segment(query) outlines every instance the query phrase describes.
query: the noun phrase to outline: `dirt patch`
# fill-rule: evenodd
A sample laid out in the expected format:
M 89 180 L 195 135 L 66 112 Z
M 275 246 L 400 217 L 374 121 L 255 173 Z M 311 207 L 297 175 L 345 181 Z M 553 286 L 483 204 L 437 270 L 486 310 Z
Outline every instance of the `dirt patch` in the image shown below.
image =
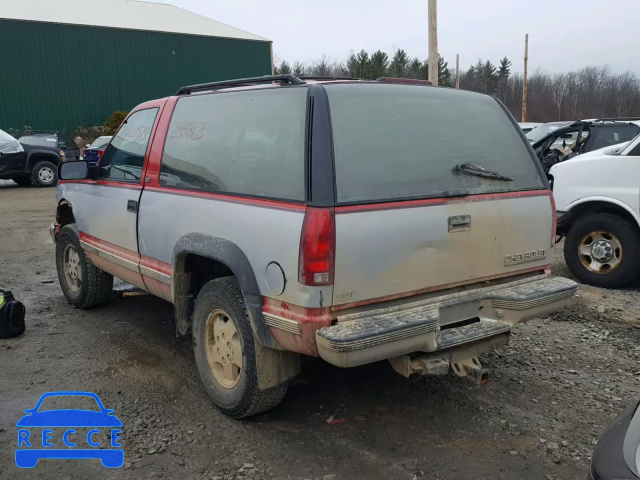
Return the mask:
M 317 359 L 306 359 L 283 404 L 271 412 L 243 421 L 230 420 L 215 410 L 200 383 L 189 344 L 176 342 L 172 306 L 149 295 L 114 299 L 108 306 L 88 311 L 77 310 L 67 304 L 57 283 L 53 244 L 46 230 L 53 217 L 55 194 L 53 189 L 19 188 L 6 181 L 0 188 L 3 227 L 0 233 L 0 284 L 10 288 L 27 306 L 27 333 L 18 339 L 0 341 L 0 477 L 10 479 L 21 475 L 12 458 L 17 439 L 15 424 L 25 409 L 33 407 L 42 393 L 56 389 L 95 391 L 124 423 L 125 468 L 116 471 L 104 469 L 98 461 L 44 461 L 28 472 L 31 478 L 94 478 L 275 479 L 414 479 L 585 479 L 594 442 L 613 418 L 636 399 L 640 390 L 640 300 L 637 286 L 621 291 L 609 291 L 583 286 L 572 307 L 547 318 L 533 320 L 516 328 L 510 345 L 482 357 L 483 364 L 491 370 L 492 381 L 483 388 L 451 376 L 444 378 L 400 377 L 386 362 L 353 369 L 338 369 Z M 559 246 L 555 251 L 554 272 L 567 276 Z M 332 425 L 326 423 L 329 416 L 346 421 Z

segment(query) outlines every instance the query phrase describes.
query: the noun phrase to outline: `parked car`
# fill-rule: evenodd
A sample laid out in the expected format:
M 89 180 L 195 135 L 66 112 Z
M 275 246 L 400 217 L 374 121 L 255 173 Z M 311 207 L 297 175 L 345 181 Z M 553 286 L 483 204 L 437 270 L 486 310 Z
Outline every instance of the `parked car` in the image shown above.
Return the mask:
M 0 154 L 0 179 L 10 179 L 21 185 L 33 185 L 41 187 L 55 186 L 58 180 L 57 169 L 59 164 L 67 160 L 76 161 L 79 157 L 79 150 L 71 140 L 56 132 L 32 132 L 21 137 L 18 141 L 22 147 L 22 151 L 13 151 L 9 154 Z M 9 134 L 4 133 L 4 139 Z
M 618 288 L 628 284 L 637 278 L 640 271 L 640 198 L 638 194 L 640 187 L 640 135 L 620 150 L 616 148 L 608 149 L 600 154 L 583 155 L 572 160 L 555 165 L 550 171 L 558 213 L 557 234 L 565 236 L 564 255 L 568 267 L 577 278 L 586 283 L 607 288 Z
M 640 480 L 640 404 L 635 403 L 616 418 L 600 438 L 592 456 L 590 472 L 590 480 Z
M 141 104 L 130 113 L 95 168 L 82 161 L 62 164 L 55 224 L 51 228 L 56 245 L 56 263 L 62 290 L 68 301 L 80 309 L 95 306 L 109 299 L 114 275 L 173 303 L 178 335 L 192 334 L 196 363 L 205 387 L 216 405 L 229 416 L 244 417 L 272 408 L 282 400 L 290 380 L 300 371 L 300 354 L 318 356 L 338 367 L 353 367 L 387 359 L 402 375 L 454 373 L 483 384 L 489 379 L 477 356 L 509 341 L 511 329 L 519 322 L 562 308 L 574 294 L 578 285 L 570 280 L 549 276 L 554 219 L 553 199 L 544 173 L 506 109 L 495 98 L 471 92 L 430 87 L 419 81 L 388 79 L 377 81 L 317 80 L 281 75 L 184 87 L 174 96 Z
M 566 126 L 555 129 L 541 139 L 533 143 L 532 145 L 541 162 L 544 169 L 548 172 L 553 165 L 587 152 L 605 147 L 609 147 L 632 140 L 640 131 L 640 126 L 631 122 L 614 122 L 590 121 L 578 121 Z
M 522 131 L 526 134 L 530 132 L 536 128 L 544 124 L 540 123 L 526 122 L 524 123 L 519 123 L 519 125 Z
M 85 149 L 83 153 L 83 159 L 87 161 L 90 166 L 95 166 L 98 162 L 112 138 L 112 136 L 101 136 L 94 140 L 92 144 L 87 144 Z

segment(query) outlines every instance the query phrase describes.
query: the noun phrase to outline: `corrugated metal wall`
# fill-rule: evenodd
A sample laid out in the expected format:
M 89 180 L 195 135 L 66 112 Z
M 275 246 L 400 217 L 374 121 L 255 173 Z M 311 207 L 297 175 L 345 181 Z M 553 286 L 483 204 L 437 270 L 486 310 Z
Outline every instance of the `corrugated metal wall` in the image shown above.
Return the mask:
M 141 102 L 174 94 L 182 85 L 235 78 L 271 74 L 270 44 L 266 42 L 185 35 L 20 21 L 0 20 L 1 67 L 0 72 L 0 129 L 22 128 L 25 124 L 35 129 L 58 129 L 71 133 L 79 126 L 101 125 L 115 110 L 129 110 Z

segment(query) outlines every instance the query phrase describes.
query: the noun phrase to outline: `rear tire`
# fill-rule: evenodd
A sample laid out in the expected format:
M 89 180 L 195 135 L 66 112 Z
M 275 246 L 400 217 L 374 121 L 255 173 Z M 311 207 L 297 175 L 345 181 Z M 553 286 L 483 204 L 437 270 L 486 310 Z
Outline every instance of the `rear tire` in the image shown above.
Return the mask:
M 17 184 L 21 186 L 28 186 L 32 183 L 30 178 L 26 176 L 22 177 L 23 176 L 18 177 L 15 177 L 11 179 Z
M 113 286 L 113 276 L 93 265 L 80 245 L 78 230 L 75 224 L 70 224 L 61 228 L 57 238 L 56 249 L 56 264 L 59 281 L 63 293 L 69 302 L 78 308 L 86 309 L 107 303 L 110 297 Z
M 31 173 L 31 180 L 36 187 L 51 187 L 57 185 L 58 179 L 57 166 L 53 163 L 49 161 L 40 161 L 35 164 Z
M 640 268 L 640 231 L 637 224 L 615 214 L 599 213 L 586 216 L 577 220 L 570 229 L 567 235 L 564 248 L 564 255 L 567 265 L 573 274 L 584 283 L 605 288 L 620 288 L 630 283 L 637 278 Z
M 193 317 L 193 346 L 196 363 L 205 388 L 215 404 L 223 413 L 234 418 L 248 417 L 268 410 L 278 405 L 285 396 L 288 386 L 288 381 L 264 391 L 259 390 L 255 340 L 241 290 L 234 277 L 226 277 L 210 281 L 199 292 L 195 305 Z

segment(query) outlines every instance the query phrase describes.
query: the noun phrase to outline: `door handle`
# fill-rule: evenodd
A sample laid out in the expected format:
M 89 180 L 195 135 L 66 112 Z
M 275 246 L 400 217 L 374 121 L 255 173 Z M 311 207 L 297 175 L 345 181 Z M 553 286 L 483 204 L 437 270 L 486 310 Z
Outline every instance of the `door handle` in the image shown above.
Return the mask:
M 128 200 L 127 205 L 127 211 L 132 213 L 136 213 L 137 212 L 138 202 L 134 200 Z

